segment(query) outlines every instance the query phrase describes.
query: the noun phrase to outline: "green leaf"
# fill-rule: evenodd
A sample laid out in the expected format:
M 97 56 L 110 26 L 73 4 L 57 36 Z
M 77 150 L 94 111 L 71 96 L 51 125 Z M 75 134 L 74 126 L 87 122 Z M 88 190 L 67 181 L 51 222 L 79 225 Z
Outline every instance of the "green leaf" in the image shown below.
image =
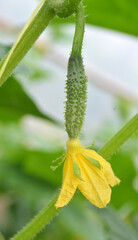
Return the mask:
M 28 174 L 32 176 L 39 178 L 37 179 L 42 179 L 48 183 L 49 183 L 54 186 L 60 186 L 61 182 L 62 174 L 62 168 L 58 168 L 55 173 L 51 168 L 50 170 L 50 166 L 53 159 L 54 159 L 62 153 L 60 152 L 61 151 L 57 152 L 56 151 L 50 152 L 32 151 L 28 151 L 27 153 L 26 151 L 26 156 L 24 157 L 24 161 L 22 161 L 24 171 Z
M 83 153 L 83 156 L 89 161 L 96 167 L 100 169 L 101 169 L 101 165 L 100 165 L 99 161 L 98 161 L 87 155 Z
M 0 121 L 13 121 L 17 120 L 27 114 L 33 115 L 37 117 L 41 117 L 42 118 L 50 121 L 54 123 L 57 123 L 56 120 L 55 120 L 47 115 L 43 114 L 38 108 L 32 100 L 27 94 L 18 81 L 12 76 L 9 79 L 1 89 L 0 87 Z
M 123 32 L 138 36 L 138 12 L 137 14 L 138 8 L 138 1 L 134 0 L 106 0 L 85 0 L 84 3 L 86 7 L 86 16 L 87 14 L 86 21 L 87 23 L 112 29 Z
M 1 240 L 5 240 L 5 239 L 2 233 L 0 231 L 0 238 Z
M 49 23 L 49 22 L 55 15 L 54 11 L 49 8 L 47 0 L 41 0 L 30 18 L 25 25 L 19 36 L 17 40 L 13 46 L 10 51 L 2 61 L 1 60 L 0 67 L 0 87 L 4 82 L 10 75 L 14 69 L 26 54 L 40 35 L 44 30 Z
M 16 122 L 12 123 L 11 122 L 7 124 L 3 123 L 0 123 L 0 163 L 7 163 L 15 167 L 19 167 L 22 172 L 39 180 L 43 180 L 47 186 L 49 182 L 49 184 L 52 186 L 60 187 L 61 183 L 62 175 L 62 168 L 60 167 L 54 172 L 50 169 L 51 163 L 53 159 L 56 159 L 63 154 L 64 149 L 58 146 L 58 140 L 50 142 L 47 136 L 40 138 L 39 134 L 29 132 L 25 130 L 24 125 Z M 8 178 L 10 182 L 11 180 L 7 171 L 6 179 Z M 0 185 L 4 183 L 0 176 Z M 2 172 L 0 164 L 0 173 Z
M 134 163 L 134 159 L 135 159 L 133 154 L 134 154 L 138 155 L 137 154 L 136 151 L 133 153 L 133 150 L 132 149 L 128 149 L 128 152 L 122 151 L 122 150 L 118 152 L 113 156 L 111 160 L 112 162 L 112 167 L 117 176 L 121 178 L 121 185 L 120 183 L 119 187 L 115 188 L 112 194 L 112 205 L 113 203 L 115 207 L 119 209 L 124 206 L 126 205 L 129 206 L 127 209 L 130 207 L 131 211 L 138 211 L 138 206 L 137 202 L 138 198 L 138 193 L 135 188 L 134 184 L 135 180 L 137 177 L 137 170 L 135 167 Z M 127 144 L 125 144 L 125 148 L 128 148 Z M 138 141 L 138 139 L 137 138 L 136 141 L 136 145 Z M 121 196 L 121 198 L 119 197 L 117 196 Z

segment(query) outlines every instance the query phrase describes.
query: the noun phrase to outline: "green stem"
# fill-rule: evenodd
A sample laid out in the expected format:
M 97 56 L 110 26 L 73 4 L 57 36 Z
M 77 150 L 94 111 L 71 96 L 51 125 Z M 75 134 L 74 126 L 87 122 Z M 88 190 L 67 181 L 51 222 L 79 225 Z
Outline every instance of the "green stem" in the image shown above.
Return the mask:
M 48 4 L 48 0 L 41 0 L 30 18 L 27 22 L 24 27 L 10 51 L 6 56 L 0 63 L 0 86 L 3 84 L 10 75 L 14 69 L 16 67 L 26 54 L 33 45 L 40 35 L 48 25 L 50 21 L 54 18 L 56 14 L 55 14 L 54 10 L 51 9 Z
M 77 55 L 75 56 L 80 56 L 81 54 L 82 47 L 84 34 L 85 20 L 84 12 L 84 8 L 82 3 L 80 3 L 76 12 L 76 25 L 74 38 L 73 43 L 71 55 L 72 56 Z
M 103 156 L 105 159 L 109 159 L 120 147 L 128 138 L 138 130 L 138 114 L 136 114 L 119 132 L 115 135 L 100 149 L 99 154 Z
M 49 204 L 43 208 L 37 216 L 27 225 L 16 235 L 10 240 L 30 240 L 34 238 L 51 220 L 52 219 L 56 216 L 59 210 L 55 208 L 55 203 L 58 197 L 58 193 Z
M 16 235 L 10 240 L 31 240 L 51 221 L 58 212 L 60 210 L 55 208 L 55 204 L 58 196 L 58 194 L 45 208 L 41 210 L 41 211 L 27 226 Z M 99 152 L 104 158 L 108 158 L 112 156 L 117 150 L 119 148 L 120 148 L 123 143 L 133 134 L 138 130 L 138 114 L 136 114 L 117 134 L 108 142 L 105 145 Z

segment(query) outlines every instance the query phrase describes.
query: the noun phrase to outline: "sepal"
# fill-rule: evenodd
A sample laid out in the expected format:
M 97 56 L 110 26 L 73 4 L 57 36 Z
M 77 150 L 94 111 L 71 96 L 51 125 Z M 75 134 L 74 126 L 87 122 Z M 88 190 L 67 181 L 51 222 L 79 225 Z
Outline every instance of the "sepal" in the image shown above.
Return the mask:
M 100 162 L 91 157 L 86 154 L 83 153 L 82 155 L 90 162 L 96 167 L 99 169 L 101 169 L 101 164 L 99 163 Z
M 57 161 L 57 165 L 51 165 L 50 167 L 54 172 L 66 159 L 66 154 L 64 154 L 62 155 L 58 158 L 52 161 L 52 163 L 56 163 Z
M 73 173 L 82 181 L 83 181 L 81 177 L 81 171 L 78 164 L 76 159 L 74 155 L 73 158 Z

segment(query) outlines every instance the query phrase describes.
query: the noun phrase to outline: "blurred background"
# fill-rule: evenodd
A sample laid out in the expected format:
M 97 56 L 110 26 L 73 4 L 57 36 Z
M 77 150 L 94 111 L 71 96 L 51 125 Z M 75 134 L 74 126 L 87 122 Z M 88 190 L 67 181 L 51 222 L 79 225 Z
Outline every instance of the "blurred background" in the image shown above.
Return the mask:
M 64 108 L 65 94 L 64 90 L 67 70 L 67 63 L 71 48 L 73 38 L 75 17 L 71 17 L 67 19 L 54 19 L 16 69 L 13 74 L 0 90 L 0 240 L 7 240 L 23 227 L 44 205 L 50 201 L 62 183 L 62 166 L 54 172 L 50 169 L 52 161 L 65 152 L 67 136 L 64 129 Z M 137 27 L 138 23 L 137 11 L 138 7 L 138 2 L 130 0 L 92 0 L 84 0 L 86 15 L 86 27 L 83 48 L 84 61 L 88 79 L 88 101 L 86 119 L 81 136 L 81 140 L 86 147 L 95 141 L 94 149 L 98 150 L 137 112 L 138 106 L 138 31 Z M 100 210 L 88 203 L 78 191 L 69 205 L 65 208 L 59 214 L 36 239 L 41 240 L 51 240 L 55 239 L 63 240 L 138 240 L 138 133 L 135 133 L 110 160 L 115 173 L 121 180 L 121 184 L 113 189 L 111 202 L 107 208 Z M 36 6 L 38 2 L 34 0 L 27 1 L 9 0 L 0 0 L 0 58 L 4 57 L 15 41 L 20 31 Z

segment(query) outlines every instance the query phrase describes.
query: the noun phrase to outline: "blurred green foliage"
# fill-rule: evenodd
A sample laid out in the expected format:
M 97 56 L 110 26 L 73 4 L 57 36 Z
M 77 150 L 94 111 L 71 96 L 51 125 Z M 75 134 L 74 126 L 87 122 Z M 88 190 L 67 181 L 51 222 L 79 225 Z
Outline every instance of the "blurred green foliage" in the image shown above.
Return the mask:
M 138 8 L 138 1 L 136 0 L 87 0 L 83 3 L 87 6 L 86 9 L 86 13 L 87 17 L 86 19 L 87 23 L 104 27 L 108 28 L 127 33 L 138 36 L 138 31 L 137 27 L 138 21 L 138 16 L 137 12 Z
M 8 80 L 0 89 L 0 240 L 7 240 L 27 223 L 39 210 L 44 205 L 49 202 L 54 194 L 61 185 L 62 173 L 62 167 L 58 168 L 54 173 L 50 168 L 53 160 L 57 158 L 64 153 L 64 146 L 59 146 L 58 140 L 52 142 L 46 135 L 43 139 L 39 134 L 33 134 L 23 125 L 23 120 L 28 114 L 44 120 L 47 126 L 47 121 L 52 123 L 53 126 L 58 125 L 58 121 L 43 113 L 31 97 L 23 87 L 15 73 Z M 37 240 L 52 240 L 54 239 L 67 240 L 137 240 L 138 238 L 138 174 L 138 134 L 135 134 L 111 159 L 112 167 L 116 174 L 121 180 L 119 187 L 114 187 L 112 195 L 112 200 L 110 206 L 102 210 L 90 205 L 86 199 L 77 191 L 74 198 L 66 208 L 62 209 L 59 215 L 46 228 L 41 234 L 36 237 Z M 86 22 L 92 24 L 121 31 L 138 36 L 138 16 L 137 12 L 138 6 L 138 1 L 134 0 L 85 0 L 84 3 L 87 6 L 86 11 Z M 112 135 L 112 130 L 113 126 L 111 122 L 107 129 L 105 124 L 98 130 L 96 140 L 100 142 L 102 147 L 106 138 Z M 120 123 L 127 118 L 131 106 L 127 103 L 123 102 L 119 99 L 117 104 Z M 30 69 L 32 72 L 32 78 L 39 79 L 39 77 L 46 76 L 44 72 L 30 65 Z M 0 58 L 4 57 L 11 46 L 0 45 Z M 64 21 L 58 18 L 53 21 L 53 26 L 56 27 L 55 23 L 60 23 L 72 21 L 72 17 Z M 37 148 L 34 142 L 39 142 Z
M 21 85 L 15 78 L 16 77 L 11 76 L 8 80 L 3 86 L 0 90 L 0 111 L 1 121 L 13 121 L 18 119 L 25 115 L 29 114 L 34 116 L 43 118 L 52 122 L 57 123 L 56 120 L 55 120 L 51 118 L 47 115 L 42 113 L 38 108 L 31 98 L 29 97 Z

